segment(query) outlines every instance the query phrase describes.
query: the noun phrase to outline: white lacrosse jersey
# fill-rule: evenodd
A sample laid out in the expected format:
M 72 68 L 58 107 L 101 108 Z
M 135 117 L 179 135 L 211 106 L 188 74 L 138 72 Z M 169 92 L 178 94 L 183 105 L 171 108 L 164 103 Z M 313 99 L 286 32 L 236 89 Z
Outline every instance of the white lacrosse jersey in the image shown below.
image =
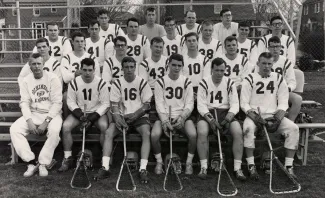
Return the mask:
M 166 75 L 166 70 L 168 61 L 167 57 L 163 56 L 162 55 L 160 59 L 158 62 L 154 62 L 151 57 L 148 58 L 141 62 L 139 66 L 139 76 L 148 82 L 150 87 L 153 89 L 154 89 L 155 84 L 156 80 Z
M 181 74 L 177 80 L 173 80 L 167 75 L 166 75 L 155 82 L 155 89 L 154 91 L 156 108 L 161 121 L 167 120 L 169 116 L 169 106 L 171 106 L 171 118 L 175 118 L 179 116 L 185 109 L 192 111 L 194 107 L 194 102 L 193 89 L 192 84 L 190 79 L 182 75 Z
M 97 59 L 99 63 L 100 66 L 102 67 L 106 58 L 111 57 L 113 54 L 114 48 L 114 44 L 108 39 L 103 37 L 99 37 L 101 38 L 95 43 L 91 41 L 91 38 L 86 38 L 86 52 L 87 52 L 92 55 L 94 55 Z
M 69 83 L 67 95 L 67 102 L 68 108 L 72 111 L 75 109 L 80 108 L 84 113 L 84 105 L 87 105 L 86 113 L 90 113 L 97 112 L 101 116 L 107 112 L 110 105 L 109 92 L 107 84 L 104 80 L 99 77 L 95 76 L 94 77 L 93 81 L 89 83 L 85 83 L 80 75 L 73 80 Z
M 289 59 L 291 62 L 291 63 L 295 65 L 296 61 L 296 56 L 294 40 L 292 37 L 282 34 L 281 39 L 280 37 L 281 43 L 281 48 L 280 55 L 282 55 Z M 258 42 L 258 53 L 268 52 L 268 41 L 272 36 L 272 34 L 268 34 L 260 39 Z
M 194 26 L 191 30 L 187 28 L 186 24 L 184 24 L 177 26 L 177 28 L 176 29 L 178 34 L 182 36 L 183 36 L 191 32 L 194 32 L 198 34 L 198 36 L 201 32 L 201 25 L 197 23 L 196 22 Z
M 248 75 L 243 81 L 241 90 L 240 101 L 241 108 L 245 113 L 252 108 L 256 112 L 258 112 L 257 108 L 260 107 L 261 112 L 262 116 L 269 116 L 273 114 L 278 110 L 282 110 L 286 111 L 288 108 L 289 91 L 286 83 L 281 74 L 271 72 L 269 77 L 264 78 L 257 73 L 253 73 Z
M 104 62 L 103 69 L 102 78 L 107 82 L 109 83 L 109 87 L 113 81 L 123 76 L 124 72 L 122 71 L 122 67 L 121 62 L 117 60 L 116 56 L 113 56 L 109 58 Z
M 247 39 L 242 43 L 238 42 L 238 50 L 239 54 L 243 55 L 244 56 L 248 59 L 251 64 L 255 65 L 257 63 L 258 57 L 259 56 L 256 42 L 252 40 L 248 39 Z
M 121 36 L 126 37 L 125 33 L 124 32 L 120 27 L 119 25 L 110 23 L 107 30 L 106 31 L 104 30 L 100 27 L 99 36 L 106 38 L 107 38 L 111 41 L 118 36 Z
M 222 80 L 217 87 L 212 80 L 212 75 L 203 79 L 200 83 L 198 88 L 197 99 L 197 108 L 199 113 L 203 116 L 207 113 L 212 109 L 227 109 L 236 115 L 239 111 L 239 102 L 237 90 L 234 82 L 230 78 L 223 76 Z
M 31 118 L 33 112 L 48 114 L 49 117 L 53 118 L 57 116 L 61 112 L 62 106 L 62 86 L 58 78 L 55 74 L 50 72 L 44 71 L 43 73 L 43 77 L 39 79 L 35 79 L 33 74 L 31 73 L 24 78 L 20 85 L 20 94 L 21 98 L 20 102 L 20 106 L 23 117 L 27 120 Z M 60 125 L 56 127 L 61 127 Z
M 221 42 L 216 39 L 212 38 L 210 43 L 209 44 L 205 44 L 202 39 L 199 39 L 198 45 L 198 49 L 201 54 L 208 57 L 211 60 L 215 59 L 213 58 L 221 57 L 223 53 L 222 44 Z
M 182 36 L 181 36 L 177 34 L 173 40 L 169 40 L 166 35 L 161 38 L 164 40 L 164 44 L 163 55 L 168 57 L 172 54 L 181 54 L 181 42 Z
M 73 53 L 75 52 L 72 52 L 63 57 L 63 58 L 61 62 L 61 72 L 63 80 L 66 83 L 70 82 L 71 80 L 75 78 L 75 77 L 74 73 L 78 70 L 79 70 L 81 65 L 80 65 L 82 60 L 85 58 L 92 58 L 95 62 L 95 75 L 99 77 L 101 76 L 100 73 L 100 69 L 99 64 L 95 56 L 90 54 L 86 52 L 84 52 L 83 56 L 79 57 L 78 57 Z
M 224 75 L 234 81 L 236 86 L 237 87 L 248 74 L 252 72 L 253 68 L 248 64 L 248 59 L 244 56 L 240 54 L 237 53 L 237 55 L 235 59 L 233 60 L 228 59 L 225 54 L 224 54 L 222 58 L 226 62 L 226 66 Z
M 110 99 L 112 102 L 121 103 L 123 104 L 120 106 L 121 110 L 124 115 L 133 113 L 137 111 L 139 109 L 146 103 L 150 102 L 153 95 L 153 94 L 150 87 L 146 81 L 137 75 L 136 78 L 131 82 L 130 83 L 126 81 L 124 77 L 122 77 L 114 81 L 111 88 Z
M 56 59 L 53 57 L 51 57 L 44 63 L 43 70 L 56 74 L 60 81 L 62 81 L 62 78 L 60 68 L 60 62 Z M 20 84 L 22 82 L 23 78 L 27 76 L 28 74 L 32 73 L 32 72 L 28 63 L 26 63 L 21 70 L 21 71 L 18 77 L 18 83 Z
M 205 77 L 211 75 L 211 68 L 210 61 L 208 57 L 202 55 L 199 52 L 196 58 L 192 58 L 187 55 L 188 54 L 184 55 L 184 60 L 183 75 L 190 78 L 193 87 L 198 87 L 200 81 Z
M 52 42 L 50 41 L 48 36 L 45 36 L 45 38 L 49 41 L 50 51 L 50 55 L 59 61 L 61 61 L 61 60 L 63 57 L 64 56 L 72 51 L 72 47 L 69 38 L 62 36 L 58 36 L 58 40 L 54 42 Z M 33 53 L 38 53 L 36 45 L 33 50 Z
M 127 36 L 126 35 L 127 45 L 127 56 L 133 57 L 136 61 L 138 65 L 139 64 L 146 58 L 149 57 L 151 52 L 150 49 L 150 41 L 146 38 L 148 37 L 138 34 L 137 38 L 133 41 Z

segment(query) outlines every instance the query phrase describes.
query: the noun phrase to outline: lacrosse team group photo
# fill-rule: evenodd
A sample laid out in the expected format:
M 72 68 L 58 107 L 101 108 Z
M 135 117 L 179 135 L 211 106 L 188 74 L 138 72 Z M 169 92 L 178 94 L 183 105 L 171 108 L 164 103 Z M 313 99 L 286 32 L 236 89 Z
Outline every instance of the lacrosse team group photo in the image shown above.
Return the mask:
M 44 0 L 22 0 L 16 1 L 2 0 L 0 4 L 0 157 L 0 197 L 201 197 L 220 197 L 225 196 L 248 197 L 322 197 L 325 192 L 325 108 L 321 105 L 325 102 L 324 13 L 325 4 L 323 0 L 268 0 L 206 1 L 192 0 L 176 1 L 154 0 L 56 0 L 51 2 Z

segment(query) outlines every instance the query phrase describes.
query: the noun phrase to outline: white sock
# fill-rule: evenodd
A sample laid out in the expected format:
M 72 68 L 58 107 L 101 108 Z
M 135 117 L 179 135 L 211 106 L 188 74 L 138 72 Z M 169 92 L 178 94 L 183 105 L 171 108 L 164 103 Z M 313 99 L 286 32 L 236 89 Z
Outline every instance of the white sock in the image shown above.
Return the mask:
M 159 154 L 155 154 L 155 157 L 157 162 L 162 163 L 163 162 L 162 158 L 161 153 L 157 153 Z
M 294 159 L 292 158 L 285 157 L 285 166 L 291 166 L 292 168 L 293 164 Z
M 66 158 L 66 159 L 71 156 L 72 156 L 72 151 L 64 151 L 64 158 Z
M 104 156 L 102 158 L 102 166 L 106 169 L 104 170 L 109 170 L 110 157 Z
M 251 157 L 246 158 L 246 160 L 249 166 L 250 165 L 254 165 L 255 164 L 254 161 L 254 157 L 253 156 Z
M 188 153 L 187 160 L 186 159 L 186 164 L 192 164 L 192 161 L 194 157 L 194 154 Z
M 144 169 L 145 171 L 147 166 L 148 160 L 147 159 L 141 159 L 140 162 L 140 170 Z
M 234 159 L 234 171 L 240 170 L 241 168 L 242 161 L 240 160 L 238 160 Z
M 207 169 L 208 165 L 208 163 L 207 159 L 202 159 L 204 160 L 200 160 L 201 168 L 203 168 Z

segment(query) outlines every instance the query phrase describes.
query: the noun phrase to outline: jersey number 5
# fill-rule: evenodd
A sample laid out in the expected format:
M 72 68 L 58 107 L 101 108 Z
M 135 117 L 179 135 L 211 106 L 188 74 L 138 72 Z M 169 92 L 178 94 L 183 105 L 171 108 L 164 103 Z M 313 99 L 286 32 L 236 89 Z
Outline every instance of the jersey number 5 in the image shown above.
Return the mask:
M 258 88 L 256 90 L 256 94 L 264 94 L 264 89 L 263 91 L 264 86 L 265 86 L 263 82 L 257 82 L 256 85 Z M 270 81 L 266 87 L 266 90 L 270 90 L 271 94 L 273 94 L 275 88 L 274 85 L 274 81 Z

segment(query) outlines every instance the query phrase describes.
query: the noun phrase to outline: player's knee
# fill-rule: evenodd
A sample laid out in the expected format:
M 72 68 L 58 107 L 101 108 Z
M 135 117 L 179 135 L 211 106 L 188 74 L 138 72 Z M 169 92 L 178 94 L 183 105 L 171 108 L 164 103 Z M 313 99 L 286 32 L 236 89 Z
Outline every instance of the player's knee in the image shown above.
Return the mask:
M 141 134 L 142 134 L 142 138 L 146 138 L 150 137 L 150 130 L 143 130 Z
M 67 122 L 64 122 L 62 126 L 62 133 L 65 134 L 70 134 L 72 129 L 73 129 L 71 123 Z
M 108 127 L 108 123 L 106 122 L 99 122 L 98 124 L 98 128 L 102 134 L 105 134 Z
M 159 141 L 160 138 L 162 133 L 162 130 L 161 130 L 154 128 L 153 128 L 151 132 L 151 140 L 154 141 Z
M 10 130 L 10 135 L 13 135 L 18 132 L 19 128 L 18 128 L 17 124 L 13 123 L 11 126 L 9 132 Z
M 197 134 L 198 138 L 203 138 L 208 136 L 209 132 L 209 125 L 204 121 L 199 121 L 197 125 Z
M 230 129 L 231 135 L 235 138 L 241 138 L 242 140 L 243 135 L 243 131 L 238 121 L 235 121 L 231 123 L 230 126 L 229 131 Z
M 302 102 L 302 97 L 300 95 L 293 93 L 292 94 L 291 101 L 292 105 L 297 106 L 301 106 Z

